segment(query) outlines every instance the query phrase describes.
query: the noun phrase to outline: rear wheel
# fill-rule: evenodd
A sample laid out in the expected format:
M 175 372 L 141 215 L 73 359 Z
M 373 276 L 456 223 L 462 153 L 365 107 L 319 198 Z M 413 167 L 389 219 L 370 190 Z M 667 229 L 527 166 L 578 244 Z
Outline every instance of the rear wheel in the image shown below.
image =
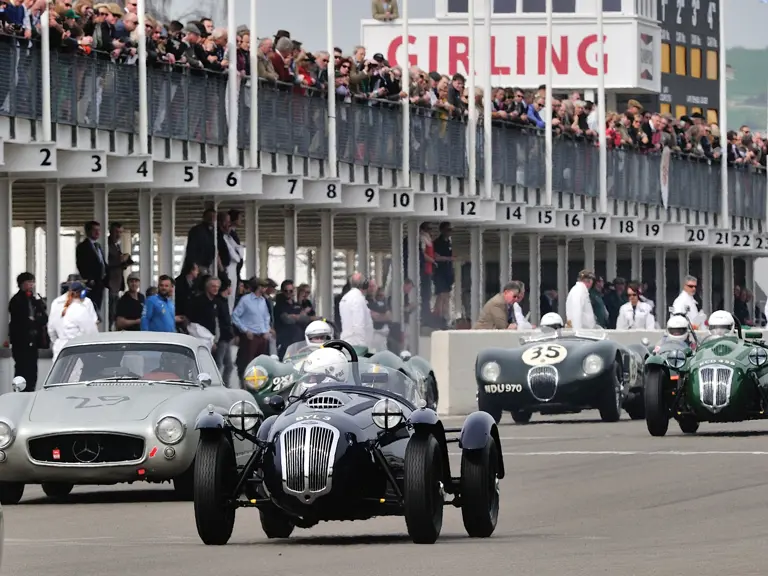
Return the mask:
M 599 410 L 602 422 L 615 422 L 619 421 L 621 416 L 622 396 L 622 390 L 620 374 L 622 373 L 621 367 L 618 363 L 614 363 L 614 368 L 609 377 L 609 384 L 603 392 L 600 401 Z
M 624 409 L 632 420 L 641 420 L 645 418 L 645 408 L 642 393 L 636 393 L 630 401 L 625 403 Z
M 75 486 L 69 483 L 62 483 L 56 482 L 54 483 L 42 483 L 41 487 L 45 494 L 50 498 L 59 499 L 63 498 L 69 495 Z
M 648 431 L 653 436 L 665 436 L 668 430 L 669 424 L 669 413 L 665 403 L 664 394 L 664 375 L 661 369 L 655 369 L 647 373 L 645 379 L 644 401 L 645 411 L 645 418 Z
M 699 427 L 699 422 L 695 418 L 688 416 L 683 416 L 678 422 L 680 428 L 683 433 L 688 434 L 692 434 L 696 433 Z
M 236 463 L 232 446 L 224 435 L 218 435 L 200 439 L 195 458 L 194 507 L 197 530 L 202 541 L 208 545 L 223 545 L 227 543 L 232 533 L 235 520 L 235 507 L 228 501 L 234 488 L 237 474 Z
M 489 437 L 486 446 L 480 450 L 463 450 L 461 464 L 461 508 L 464 527 L 470 537 L 483 538 L 491 537 L 498 522 L 499 501 L 498 458 L 496 444 L 493 438 Z
M 443 518 L 444 498 L 442 481 L 443 477 L 443 463 L 440 444 L 431 433 L 416 433 L 410 439 L 406 448 L 404 464 L 404 514 L 409 535 L 414 543 L 429 544 L 435 543 L 441 532 Z
M 17 482 L 0 482 L 0 504 L 5 505 L 14 505 L 19 503 L 23 495 L 25 487 L 25 484 Z
M 261 524 L 263 530 L 265 534 L 269 539 L 280 538 L 288 538 L 294 530 L 295 526 L 284 512 L 275 506 L 270 505 L 259 509 Z
M 525 424 L 529 423 L 532 417 L 532 411 L 523 409 L 521 410 L 511 411 L 510 413 L 512 417 L 514 422 L 518 424 Z

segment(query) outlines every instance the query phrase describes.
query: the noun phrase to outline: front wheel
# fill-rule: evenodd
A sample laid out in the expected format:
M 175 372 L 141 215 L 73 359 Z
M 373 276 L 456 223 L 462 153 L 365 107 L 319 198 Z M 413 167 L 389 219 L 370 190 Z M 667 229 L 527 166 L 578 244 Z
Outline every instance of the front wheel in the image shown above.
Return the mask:
M 268 539 L 283 538 L 289 538 L 295 526 L 285 513 L 275 506 L 270 505 L 259 509 L 261 524 L 263 530 Z
M 195 519 L 198 533 L 202 541 L 207 545 L 223 545 L 227 543 L 233 531 L 235 519 L 235 508 L 229 501 L 236 482 L 236 462 L 232 446 L 225 436 L 220 434 L 213 437 L 200 439 L 195 459 L 194 504 Z
M 529 423 L 532 417 L 532 413 L 530 410 L 520 409 L 522 410 L 511 411 L 510 413 L 514 422 L 518 424 L 525 424 Z
M 404 463 L 404 514 L 408 532 L 415 544 L 429 544 L 436 543 L 442 529 L 444 500 L 443 485 L 443 462 L 440 444 L 432 434 L 424 433 L 416 433 L 410 439 L 406 447 Z
M 478 394 L 478 409 L 491 415 L 496 423 L 497 425 L 500 421 L 502 416 L 502 411 L 501 407 L 494 405 L 486 396 Z
M 620 420 L 622 403 L 622 390 L 620 374 L 622 374 L 621 366 L 615 362 L 614 368 L 608 379 L 609 384 L 602 393 L 598 408 L 602 422 L 616 422 Z
M 69 495 L 75 486 L 69 483 L 63 483 L 53 482 L 51 483 L 42 483 L 41 487 L 45 494 L 50 498 L 59 499 L 63 498 Z
M 645 378 L 644 403 L 645 409 L 645 417 L 647 428 L 650 434 L 657 437 L 665 436 L 668 430 L 669 424 L 669 413 L 665 404 L 664 391 L 664 375 L 661 369 L 657 369 L 649 371 Z
M 629 402 L 625 402 L 624 409 L 632 420 L 643 420 L 645 417 L 645 408 L 642 393 L 635 394 Z
M 498 520 L 499 502 L 498 457 L 496 444 L 493 438 L 489 436 L 487 444 L 480 450 L 463 450 L 461 464 L 461 508 L 464 527 L 470 537 L 481 538 L 486 538 L 491 536 L 495 530 Z
M 0 482 L 0 504 L 5 505 L 14 505 L 19 503 L 24 493 L 25 485 L 24 483 L 14 482 Z
M 695 434 L 699 427 L 699 422 L 695 418 L 688 416 L 681 418 L 678 422 L 680 428 L 683 433 L 688 434 Z

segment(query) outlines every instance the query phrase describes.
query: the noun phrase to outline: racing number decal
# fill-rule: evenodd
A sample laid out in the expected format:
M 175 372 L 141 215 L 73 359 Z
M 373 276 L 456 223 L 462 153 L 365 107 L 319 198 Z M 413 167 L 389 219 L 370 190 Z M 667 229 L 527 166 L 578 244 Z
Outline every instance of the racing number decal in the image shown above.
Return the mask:
M 272 379 L 272 391 L 277 392 L 293 384 L 294 379 L 294 375 L 290 374 L 285 376 L 280 377 L 276 377 Z
M 563 361 L 567 355 L 567 349 L 562 346 L 555 344 L 548 344 L 546 345 L 537 345 L 525 351 L 522 355 L 522 359 L 525 364 L 532 366 L 557 364 Z
M 80 402 L 74 407 L 75 409 L 113 406 L 130 400 L 130 397 L 126 396 L 99 396 L 95 398 L 79 397 L 72 396 L 66 398 L 69 400 L 79 400 Z

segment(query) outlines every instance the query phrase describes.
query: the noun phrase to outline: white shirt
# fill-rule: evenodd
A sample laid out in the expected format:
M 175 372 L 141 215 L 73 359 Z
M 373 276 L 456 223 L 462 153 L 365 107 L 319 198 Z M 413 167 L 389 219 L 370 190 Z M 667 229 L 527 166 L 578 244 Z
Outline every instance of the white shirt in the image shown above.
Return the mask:
M 644 302 L 638 302 L 636 308 L 633 309 L 632 304 L 629 302 L 621 306 L 618 314 L 616 328 L 618 330 L 655 330 L 655 320 L 652 307 L 648 304 Z
M 67 294 L 54 300 L 51 306 L 51 314 L 49 315 L 48 330 L 52 343 L 53 360 L 55 360 L 61 350 L 68 341 L 78 336 L 88 334 L 94 334 L 98 332 L 98 317 L 92 302 L 88 297 L 82 300 L 75 297 L 62 317 L 62 311 L 67 299 Z
M 699 312 L 697 304 L 694 298 L 689 294 L 683 290 L 680 294 L 674 301 L 672 305 L 673 311 L 676 313 L 684 313 L 692 324 L 696 322 L 699 315 Z
M 589 295 L 589 291 L 583 282 L 577 281 L 568 294 L 566 302 L 566 321 L 570 321 L 572 329 L 593 329 L 597 326 Z
M 515 302 L 513 306 L 515 321 L 518 330 L 531 330 L 532 326 L 527 320 L 519 303 Z
M 352 288 L 341 300 L 339 306 L 339 313 L 342 326 L 341 339 L 353 346 L 366 347 L 371 347 L 372 340 L 374 331 L 372 318 L 364 294 L 357 288 Z

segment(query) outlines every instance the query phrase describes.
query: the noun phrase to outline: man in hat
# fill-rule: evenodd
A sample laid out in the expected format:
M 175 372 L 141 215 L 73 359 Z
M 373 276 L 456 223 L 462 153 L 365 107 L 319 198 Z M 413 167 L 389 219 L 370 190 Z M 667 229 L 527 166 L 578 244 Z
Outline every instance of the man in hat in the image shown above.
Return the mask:
M 262 282 L 259 278 L 253 277 L 248 282 L 251 292 L 241 297 L 232 314 L 232 323 L 238 330 L 240 335 L 236 363 L 240 380 L 243 380 L 245 370 L 250 362 L 256 357 L 269 352 L 269 343 L 271 335 L 271 308 L 263 292 L 264 287 Z
M 35 290 L 35 276 L 27 271 L 17 277 L 18 292 L 9 300 L 9 340 L 15 367 L 14 376 L 20 376 L 26 379 L 27 385 L 26 391 L 34 391 L 38 377 L 38 351 L 41 344 L 48 345 L 46 325 L 47 317 L 45 304 Z
M 134 331 L 140 331 L 141 320 L 145 301 L 145 297 L 140 290 L 140 274 L 133 272 L 128 275 L 127 281 L 128 289 L 120 298 L 117 302 L 115 314 L 115 326 L 117 330 Z
M 593 311 L 589 292 L 595 280 L 595 274 L 590 270 L 583 270 L 579 273 L 577 281 L 568 294 L 566 302 L 566 316 L 568 325 L 574 329 L 594 329 L 596 326 L 595 316 Z

